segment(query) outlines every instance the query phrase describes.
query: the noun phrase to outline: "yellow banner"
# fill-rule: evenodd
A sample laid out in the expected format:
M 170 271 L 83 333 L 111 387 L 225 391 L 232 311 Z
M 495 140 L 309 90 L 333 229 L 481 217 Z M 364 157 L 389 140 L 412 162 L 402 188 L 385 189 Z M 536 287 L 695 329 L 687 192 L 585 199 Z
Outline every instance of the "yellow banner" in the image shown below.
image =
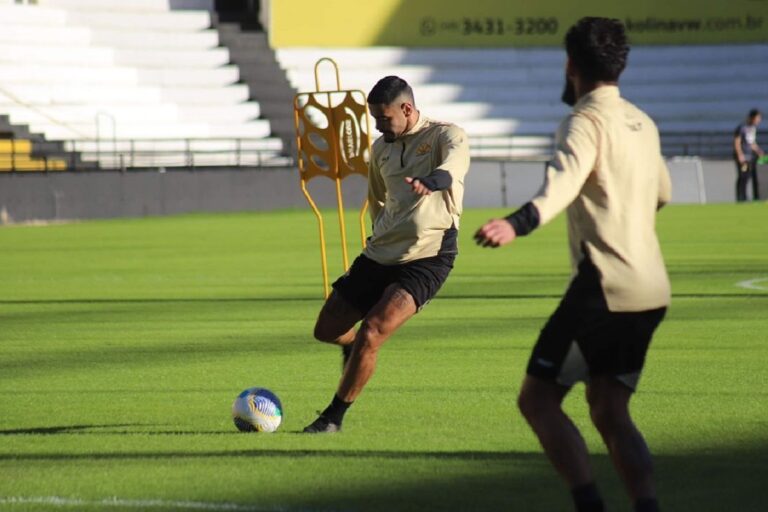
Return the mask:
M 702 44 L 768 42 L 768 0 L 636 0 L 632 2 L 618 2 L 614 0 L 539 0 L 535 2 L 519 0 L 328 0 L 321 2 L 314 0 L 274 0 L 271 4 L 271 45 L 278 48 L 296 46 L 328 47 L 406 46 L 471 47 L 546 46 L 561 45 L 567 29 L 582 16 L 604 16 L 617 18 L 625 22 L 632 44 Z

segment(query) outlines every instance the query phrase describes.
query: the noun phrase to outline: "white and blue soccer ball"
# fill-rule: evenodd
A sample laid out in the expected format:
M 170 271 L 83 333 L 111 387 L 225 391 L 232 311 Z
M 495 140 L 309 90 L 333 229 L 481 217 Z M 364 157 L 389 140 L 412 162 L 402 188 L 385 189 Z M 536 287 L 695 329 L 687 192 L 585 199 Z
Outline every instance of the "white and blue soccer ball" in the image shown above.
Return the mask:
M 232 414 L 235 426 L 242 432 L 275 432 L 281 424 L 283 409 L 279 398 L 272 392 L 264 388 L 254 387 L 245 390 L 238 395 L 232 406 Z

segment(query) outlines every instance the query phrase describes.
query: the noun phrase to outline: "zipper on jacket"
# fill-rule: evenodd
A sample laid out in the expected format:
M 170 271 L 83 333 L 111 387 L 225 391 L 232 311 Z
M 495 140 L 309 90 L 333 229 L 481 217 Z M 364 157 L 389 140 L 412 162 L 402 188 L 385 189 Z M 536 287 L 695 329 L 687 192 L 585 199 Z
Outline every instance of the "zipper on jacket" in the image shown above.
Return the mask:
M 404 168 L 404 155 L 406 147 L 405 145 L 405 141 L 402 141 L 402 150 L 400 159 L 401 167 L 402 168 Z

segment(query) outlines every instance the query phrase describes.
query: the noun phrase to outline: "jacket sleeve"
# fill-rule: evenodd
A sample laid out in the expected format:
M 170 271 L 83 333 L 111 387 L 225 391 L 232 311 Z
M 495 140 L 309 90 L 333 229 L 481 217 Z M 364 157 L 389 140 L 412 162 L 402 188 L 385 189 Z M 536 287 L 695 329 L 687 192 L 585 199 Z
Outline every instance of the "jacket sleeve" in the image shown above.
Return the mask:
M 670 174 L 664 158 L 660 154 L 659 159 L 659 178 L 658 176 L 659 184 L 657 209 L 661 209 L 665 205 L 670 202 L 672 195 L 672 188 Z
M 448 125 L 441 132 L 439 136 L 439 149 L 438 162 L 434 170 L 447 171 L 450 175 L 452 182 L 462 182 L 469 169 L 470 160 L 468 139 L 463 129 L 455 125 Z
M 558 139 L 555 157 L 547 164 L 545 182 L 539 193 L 532 201 L 539 214 L 540 223 L 544 224 L 550 221 L 571 204 L 577 196 L 590 175 L 596 168 L 599 140 L 598 129 L 594 121 L 583 115 L 576 114 L 568 117 L 563 123 L 558 131 Z
M 369 212 L 372 222 L 374 224 L 376 219 L 383 209 L 386 198 L 386 188 L 377 164 L 377 159 L 373 150 L 369 164 L 368 181 L 368 192 Z

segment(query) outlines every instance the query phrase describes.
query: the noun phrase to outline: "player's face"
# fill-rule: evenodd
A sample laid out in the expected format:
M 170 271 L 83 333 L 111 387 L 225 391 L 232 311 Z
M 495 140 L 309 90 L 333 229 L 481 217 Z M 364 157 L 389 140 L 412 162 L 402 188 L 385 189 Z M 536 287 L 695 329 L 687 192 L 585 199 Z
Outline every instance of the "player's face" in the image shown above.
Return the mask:
M 370 113 L 375 120 L 375 128 L 383 135 L 385 142 L 393 142 L 409 128 L 408 121 L 409 104 L 400 101 L 396 101 L 389 105 L 379 104 L 369 104 Z

